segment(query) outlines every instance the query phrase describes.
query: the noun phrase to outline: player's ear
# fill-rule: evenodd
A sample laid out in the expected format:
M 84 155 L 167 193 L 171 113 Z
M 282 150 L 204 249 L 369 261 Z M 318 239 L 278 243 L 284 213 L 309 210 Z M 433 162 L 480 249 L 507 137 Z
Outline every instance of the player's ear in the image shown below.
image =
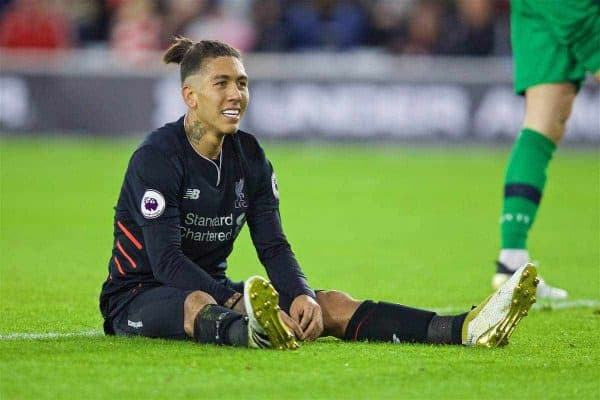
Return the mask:
M 196 94 L 192 87 L 189 85 L 184 85 L 182 88 L 182 96 L 184 100 L 184 101 L 189 108 L 196 108 L 198 103 Z

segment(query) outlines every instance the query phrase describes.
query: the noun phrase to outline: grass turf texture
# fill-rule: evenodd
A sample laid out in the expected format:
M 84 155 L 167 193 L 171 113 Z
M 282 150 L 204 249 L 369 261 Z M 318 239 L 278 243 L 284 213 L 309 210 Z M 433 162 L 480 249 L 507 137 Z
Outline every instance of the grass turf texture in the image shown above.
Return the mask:
M 74 337 L 40 340 L 0 340 L 0 398 L 379 398 L 597 398 L 600 387 L 599 309 L 576 309 L 532 312 L 520 325 L 507 348 L 494 350 L 418 345 L 343 343 L 329 338 L 306 344 L 297 352 L 255 351 L 140 338 Z M 487 296 L 497 250 L 501 185 L 507 149 L 443 149 L 349 146 L 286 146 L 264 144 L 278 174 L 283 225 L 300 262 L 314 287 L 343 289 L 357 298 L 383 299 L 421 307 L 468 307 Z M 128 141 L 72 140 L 6 140 L 1 140 L 0 335 L 17 333 L 70 332 L 102 328 L 96 298 L 104 277 L 112 239 L 112 212 L 129 155 L 137 143 Z M 600 165 L 598 150 L 580 151 L 560 149 L 550 167 L 548 186 L 530 244 L 532 255 L 542 261 L 541 273 L 548 281 L 569 289 L 571 299 L 599 299 Z M 230 276 L 237 280 L 262 271 L 246 231 L 240 235 L 230 262 Z

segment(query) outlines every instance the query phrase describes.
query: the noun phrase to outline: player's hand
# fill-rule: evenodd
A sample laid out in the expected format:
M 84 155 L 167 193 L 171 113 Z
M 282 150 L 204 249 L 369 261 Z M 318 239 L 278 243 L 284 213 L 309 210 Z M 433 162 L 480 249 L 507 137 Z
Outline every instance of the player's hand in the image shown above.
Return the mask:
M 245 315 L 247 314 L 245 307 L 245 303 L 242 295 L 242 298 L 236 302 L 233 308 L 231 309 Z
M 245 315 L 247 314 L 246 312 L 244 299 L 242 294 L 240 293 L 234 293 L 224 304 L 224 306 Z
M 318 303 L 313 298 L 306 295 L 300 295 L 293 300 L 290 309 L 290 315 L 299 325 L 304 334 L 299 338 L 302 340 L 314 340 L 321 336 L 323 332 L 323 321 L 321 309 Z
M 298 323 L 292 319 L 289 315 L 282 310 L 280 310 L 280 316 L 285 325 L 292 330 L 293 333 L 297 339 L 299 339 L 303 336 L 303 332 Z

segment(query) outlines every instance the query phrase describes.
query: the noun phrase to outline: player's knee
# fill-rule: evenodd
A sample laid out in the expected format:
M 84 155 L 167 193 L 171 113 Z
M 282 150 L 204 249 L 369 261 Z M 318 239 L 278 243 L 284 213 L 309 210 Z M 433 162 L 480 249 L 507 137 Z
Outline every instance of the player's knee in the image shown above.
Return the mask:
M 545 84 L 533 87 L 527 90 L 526 97 L 525 127 L 532 129 L 548 137 L 556 143 L 560 142 L 564 134 L 566 128 L 566 124 L 571 113 L 576 94 L 576 89 L 574 85 L 569 83 L 560 83 L 556 84 Z
M 558 127 L 556 137 L 551 138 L 557 142 L 561 140 L 566 128 L 566 125 L 571 113 L 574 101 L 575 101 L 576 93 L 575 89 L 571 85 L 567 86 L 562 86 L 559 100 L 557 101 L 555 121 Z
M 344 304 L 350 302 L 354 302 L 355 300 L 347 294 L 343 292 L 335 290 L 326 290 L 317 292 L 317 300 L 320 305 L 339 305 Z
M 346 328 L 352 316 L 361 304 L 361 302 L 354 299 L 347 294 L 343 292 L 332 290 L 327 291 L 321 291 L 317 292 L 317 301 L 320 305 L 323 317 L 324 331 L 325 336 L 343 337 Z
M 184 303 L 184 330 L 189 336 L 193 336 L 194 322 L 197 315 L 200 310 L 208 304 L 217 304 L 213 297 L 206 293 L 201 291 L 194 291 L 187 296 Z

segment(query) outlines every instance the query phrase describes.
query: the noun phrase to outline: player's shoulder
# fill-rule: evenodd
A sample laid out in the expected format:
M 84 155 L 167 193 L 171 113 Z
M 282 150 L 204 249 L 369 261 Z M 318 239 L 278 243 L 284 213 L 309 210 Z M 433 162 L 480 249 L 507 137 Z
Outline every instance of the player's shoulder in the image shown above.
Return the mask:
M 181 138 L 183 134 L 183 117 L 178 120 L 168 123 L 150 133 L 140 145 L 139 148 L 149 147 L 164 154 L 164 155 L 168 156 L 174 153 L 178 153 L 182 151 Z
M 252 159 L 264 159 L 265 155 L 264 151 L 255 135 L 241 130 L 239 130 L 236 134 L 239 140 L 242 150 L 247 158 Z
M 138 158 L 142 158 L 150 162 L 154 157 L 157 162 L 167 160 L 174 162 L 182 158 L 183 152 L 183 147 L 181 141 L 183 126 L 183 117 L 178 120 L 168 123 L 150 133 L 137 148 L 133 156 Z

